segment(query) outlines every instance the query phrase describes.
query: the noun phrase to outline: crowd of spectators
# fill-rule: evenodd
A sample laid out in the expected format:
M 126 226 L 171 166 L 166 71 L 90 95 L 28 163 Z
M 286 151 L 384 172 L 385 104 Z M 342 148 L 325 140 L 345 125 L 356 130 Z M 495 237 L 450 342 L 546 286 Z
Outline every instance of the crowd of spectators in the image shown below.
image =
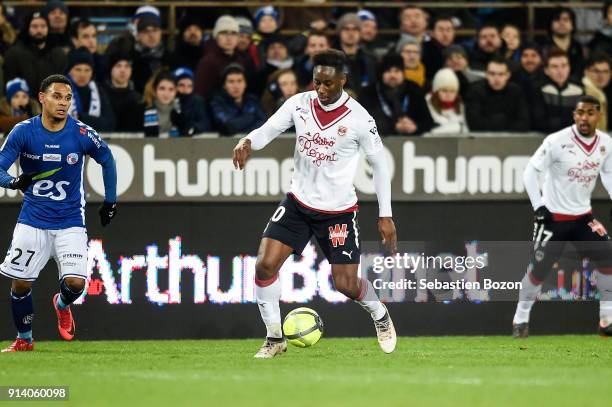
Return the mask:
M 518 24 L 509 21 L 501 26 L 483 20 L 472 40 L 459 41 L 457 17 L 437 11 L 435 15 L 411 4 L 397 10 L 399 35 L 391 42 L 378 35 L 378 20 L 374 11 L 364 9 L 336 16 L 315 15 L 297 36 L 281 36 L 283 21 L 278 10 L 271 5 L 260 7 L 251 15 L 221 15 L 211 27 L 204 27 L 197 14 L 188 13 L 177 21 L 178 35 L 171 50 L 162 34 L 162 18 L 158 9 L 148 4 L 137 9 L 125 31 L 101 47 L 96 25 L 84 17 L 70 18 L 70 10 L 63 1 L 51 0 L 42 8 L 11 22 L 0 2 L 0 39 L 1 69 L 0 132 L 8 132 L 16 123 L 41 111 L 36 98 L 41 80 L 52 73 L 65 73 L 73 84 L 71 115 L 103 132 L 141 132 L 150 137 L 178 137 L 210 132 L 228 135 L 247 133 L 265 122 L 287 99 L 299 92 L 312 90 L 313 55 L 333 47 L 347 54 L 347 91 L 375 117 L 381 135 L 462 134 L 469 132 L 552 132 L 571 124 L 574 102 L 584 93 L 598 98 L 604 113 L 598 127 L 607 132 L 612 106 L 611 64 L 612 46 L 612 2 L 605 2 L 600 27 L 588 42 L 576 36 L 576 13 L 566 6 L 555 9 L 547 27 L 548 35 L 536 42 L 527 41 Z

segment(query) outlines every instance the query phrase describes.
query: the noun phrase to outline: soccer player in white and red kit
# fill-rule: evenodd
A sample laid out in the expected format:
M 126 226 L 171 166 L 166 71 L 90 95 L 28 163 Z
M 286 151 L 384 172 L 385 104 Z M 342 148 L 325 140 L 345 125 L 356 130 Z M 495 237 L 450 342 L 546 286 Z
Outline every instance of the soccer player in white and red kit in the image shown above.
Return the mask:
M 361 149 L 365 153 L 372 167 L 379 208 L 378 226 L 384 243 L 390 253 L 396 250 L 396 230 L 392 219 L 390 178 L 382 142 L 373 119 L 363 107 L 343 90 L 346 80 L 346 55 L 340 51 L 328 50 L 314 56 L 313 80 L 315 91 L 300 93 L 288 99 L 265 124 L 240 140 L 233 153 L 234 163 L 238 169 L 243 169 L 252 150 L 260 150 L 284 131 L 294 126 L 297 137 L 294 155 L 294 170 L 290 191 L 274 213 L 265 230 L 260 244 L 256 266 L 256 297 L 260 312 L 267 329 L 267 338 L 255 358 L 271 358 L 287 349 L 287 345 L 282 333 L 279 301 L 282 293 L 278 273 L 284 262 L 293 253 L 300 255 L 313 234 L 331 266 L 335 289 L 359 303 L 373 318 L 380 346 L 388 354 L 395 349 L 397 335 L 386 307 L 381 303 L 368 280 L 358 278 L 360 255 L 359 230 L 357 220 L 357 198 L 353 184 Z
M 573 116 L 575 124 L 548 136 L 532 157 L 524 173 L 524 184 L 534 210 L 534 248 L 527 272 L 523 279 L 516 311 L 513 321 L 513 336 L 517 338 L 527 337 L 530 311 L 542 287 L 542 282 L 562 253 L 566 242 L 571 242 L 582 256 L 594 260 L 598 267 L 597 286 L 601 295 L 599 332 L 603 335 L 612 335 L 612 243 L 604 226 L 593 217 L 591 209 L 591 195 L 596 185 L 596 179 L 600 176 L 603 184 L 612 197 L 612 137 L 596 129 L 601 115 L 601 105 L 595 97 L 582 96 L 576 105 Z M 538 178 L 539 174 L 544 174 L 543 194 L 540 193 Z

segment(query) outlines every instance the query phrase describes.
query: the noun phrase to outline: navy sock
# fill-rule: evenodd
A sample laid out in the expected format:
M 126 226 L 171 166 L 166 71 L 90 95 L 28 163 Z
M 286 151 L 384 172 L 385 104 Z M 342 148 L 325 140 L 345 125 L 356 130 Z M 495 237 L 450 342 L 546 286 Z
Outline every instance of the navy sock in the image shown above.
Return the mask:
M 80 297 L 84 290 L 77 292 L 72 291 L 63 279 L 60 286 L 60 295 L 58 303 L 59 309 L 65 309 L 77 299 Z
M 31 341 L 32 323 L 34 315 L 33 309 L 32 290 L 30 289 L 27 293 L 20 295 L 11 292 L 11 305 L 14 322 L 18 332 L 18 337 Z

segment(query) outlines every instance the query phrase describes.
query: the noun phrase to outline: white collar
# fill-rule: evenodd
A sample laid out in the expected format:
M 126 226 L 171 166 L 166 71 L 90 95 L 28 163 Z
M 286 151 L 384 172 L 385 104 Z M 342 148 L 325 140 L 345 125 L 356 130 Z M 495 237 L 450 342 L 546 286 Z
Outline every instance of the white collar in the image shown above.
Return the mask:
M 344 91 L 343 91 L 340 97 L 337 101 L 330 105 L 326 105 L 322 104 L 319 99 L 319 104 L 323 110 L 327 112 L 335 109 L 342 105 L 347 101 L 350 96 Z M 318 101 L 318 97 L 317 95 L 317 99 Z

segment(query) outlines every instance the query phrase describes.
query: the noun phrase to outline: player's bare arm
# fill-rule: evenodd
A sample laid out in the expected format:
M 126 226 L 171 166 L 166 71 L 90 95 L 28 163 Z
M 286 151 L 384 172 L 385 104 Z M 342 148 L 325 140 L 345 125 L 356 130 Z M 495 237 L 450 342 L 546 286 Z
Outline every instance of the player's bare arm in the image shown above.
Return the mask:
M 393 219 L 390 217 L 380 217 L 378 220 L 378 229 L 382 239 L 382 243 L 386 251 L 390 254 L 395 254 L 397 251 L 397 235 L 395 225 Z

